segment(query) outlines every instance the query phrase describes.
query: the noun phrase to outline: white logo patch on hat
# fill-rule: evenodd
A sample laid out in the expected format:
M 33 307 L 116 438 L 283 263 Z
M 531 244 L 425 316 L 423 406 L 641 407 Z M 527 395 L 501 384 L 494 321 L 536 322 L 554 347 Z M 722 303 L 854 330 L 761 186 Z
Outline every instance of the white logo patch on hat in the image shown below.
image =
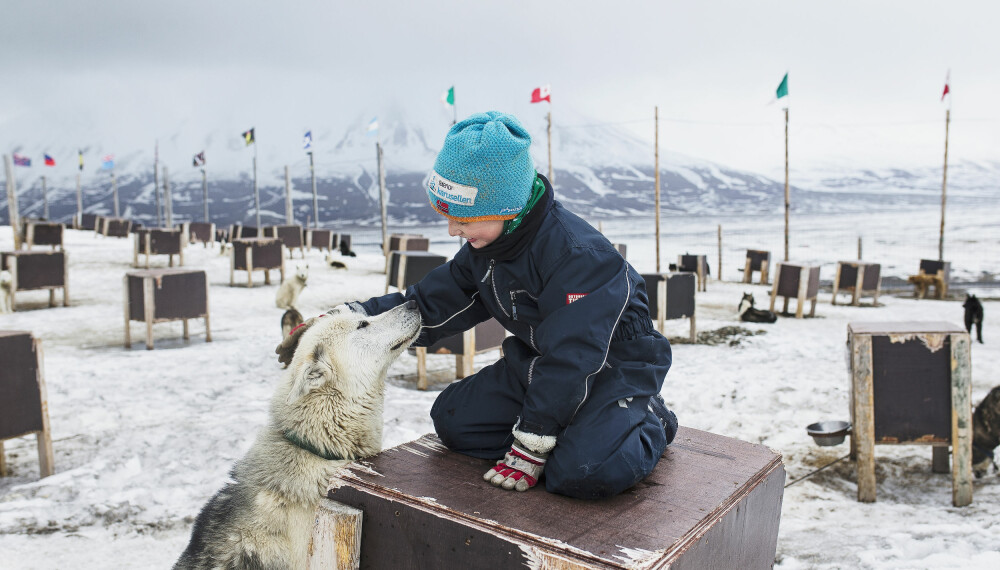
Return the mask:
M 443 177 L 436 172 L 432 171 L 428 179 L 427 186 L 431 194 L 440 199 L 457 205 L 468 206 L 473 206 L 478 192 L 478 188 L 464 185 L 448 180 Z

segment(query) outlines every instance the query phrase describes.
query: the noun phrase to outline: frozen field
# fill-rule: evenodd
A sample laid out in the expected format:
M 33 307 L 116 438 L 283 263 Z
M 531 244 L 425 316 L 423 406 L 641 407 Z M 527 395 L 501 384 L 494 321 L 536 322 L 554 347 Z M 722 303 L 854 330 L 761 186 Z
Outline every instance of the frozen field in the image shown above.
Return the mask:
M 199 245 L 186 250 L 186 267 L 206 269 L 211 283 L 212 343 L 205 343 L 201 321 L 192 321 L 190 342 L 182 340 L 180 322 L 155 325 L 156 349 L 148 352 L 141 341 L 123 349 L 122 275 L 131 269 L 132 242 L 68 231 L 71 307 L 47 308 L 47 292 L 19 293 L 19 311 L 0 317 L 0 330 L 30 330 L 43 342 L 56 475 L 39 481 L 34 436 L 5 442 L 11 476 L 0 480 L 0 567 L 16 569 L 169 568 L 186 544 L 194 515 L 223 482 L 232 463 L 245 452 L 265 418 L 268 399 L 281 372 L 272 350 L 280 339 L 280 310 L 274 306 L 277 273 L 271 286 L 229 288 L 229 259 Z M 848 419 L 849 386 L 845 358 L 846 326 L 851 321 L 928 320 L 962 321 L 961 300 L 923 301 L 884 295 L 880 307 L 830 306 L 830 295 L 821 293 L 815 318 L 746 327 L 766 332 L 744 338 L 737 346 L 674 344 L 674 361 L 662 394 L 684 425 L 766 445 L 782 454 L 790 482 L 846 454 L 848 446 L 818 448 L 805 433 L 806 424 L 825 419 Z M 920 446 L 877 446 L 878 503 L 858 504 L 852 463 L 842 461 L 785 490 L 777 556 L 778 568 L 1000 568 L 1000 478 L 994 474 L 974 482 L 974 503 L 966 508 L 951 507 L 951 476 L 930 473 L 930 449 Z M 358 248 L 359 257 L 343 259 L 348 270 L 330 269 L 318 251 L 307 254 L 311 278 L 299 301 L 307 318 L 341 302 L 383 293 L 385 260 L 371 248 Z M 428 358 L 439 382 L 426 392 L 414 390 L 415 359 L 405 353 L 392 367 L 386 396 L 385 447 L 393 446 L 432 431 L 428 410 L 454 365 L 453 357 Z M 984 213 L 971 215 L 945 248 L 960 277 L 999 272 L 994 222 Z M 735 307 L 743 291 L 750 291 L 766 307 L 767 287 L 710 281 L 708 293 L 698 294 L 698 330 L 737 325 Z M 974 403 L 1000 382 L 1000 329 L 995 302 L 986 302 L 985 345 L 972 344 Z M 937 232 L 924 244 L 888 243 L 875 250 L 899 218 L 885 213 L 866 259 L 882 260 L 887 274 L 906 275 L 920 257 L 936 257 Z M 817 218 L 811 225 L 829 237 L 793 247 L 793 260 L 823 262 L 823 280 L 833 279 L 831 262 L 856 255 L 856 237 L 835 243 L 846 217 L 840 223 Z M 656 265 L 650 226 L 610 221 L 603 228 L 614 240 L 629 244 L 629 259 L 643 272 Z M 714 266 L 716 235 L 678 222 L 663 255 L 664 265 L 682 250 L 707 254 Z M 724 277 L 736 280 L 737 257 L 743 248 L 762 247 L 781 257 L 781 226 L 769 221 L 773 243 L 725 242 Z M 432 247 L 450 255 L 458 246 L 433 229 L 440 238 Z M 686 335 L 687 321 L 668 322 L 668 337 Z M 0 227 L 0 251 L 12 248 L 11 231 Z M 988 257 L 973 241 L 992 239 Z M 141 323 L 133 323 L 133 341 L 143 338 Z M 476 362 L 479 367 L 497 357 L 488 353 Z M 720 221 L 738 236 L 737 223 Z M 936 228 L 933 214 L 920 221 Z

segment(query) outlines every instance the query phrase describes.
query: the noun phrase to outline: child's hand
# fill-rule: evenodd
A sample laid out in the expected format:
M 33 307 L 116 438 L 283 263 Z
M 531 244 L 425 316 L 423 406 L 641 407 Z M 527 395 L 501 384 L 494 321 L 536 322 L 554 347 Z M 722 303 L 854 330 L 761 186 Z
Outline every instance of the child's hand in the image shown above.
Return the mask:
M 538 454 L 529 451 L 516 440 L 502 461 L 498 461 L 495 467 L 491 469 L 484 475 L 484 479 L 493 485 L 509 490 L 525 491 L 531 487 L 535 486 L 544 468 L 548 453 Z

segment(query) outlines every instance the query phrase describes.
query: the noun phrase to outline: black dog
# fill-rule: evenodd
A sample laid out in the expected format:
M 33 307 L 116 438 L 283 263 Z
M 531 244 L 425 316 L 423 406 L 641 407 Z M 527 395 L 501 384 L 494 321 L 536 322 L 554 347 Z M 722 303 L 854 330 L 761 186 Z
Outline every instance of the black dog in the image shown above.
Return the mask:
M 356 257 L 356 255 L 349 247 L 346 241 L 342 240 L 339 246 L 339 250 L 341 255 L 351 257 Z
M 777 321 L 777 316 L 774 312 L 767 310 L 755 309 L 753 295 L 745 292 L 738 306 L 738 313 L 741 321 L 747 322 L 764 323 L 773 323 Z
M 967 331 L 971 334 L 972 325 L 975 324 L 978 343 L 983 343 L 982 336 L 982 326 L 984 311 L 981 301 L 974 295 L 968 295 L 963 305 L 965 311 L 964 320 Z
M 978 478 L 986 474 L 990 465 L 996 466 L 994 459 L 994 450 L 1000 443 L 1000 385 L 993 388 L 975 409 L 973 416 L 973 442 L 972 459 L 974 472 Z

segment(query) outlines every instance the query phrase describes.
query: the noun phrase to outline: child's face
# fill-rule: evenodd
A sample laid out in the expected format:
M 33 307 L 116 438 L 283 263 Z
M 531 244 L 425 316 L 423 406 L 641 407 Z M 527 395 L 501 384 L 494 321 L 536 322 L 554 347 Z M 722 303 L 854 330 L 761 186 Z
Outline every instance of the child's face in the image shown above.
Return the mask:
M 502 234 L 504 222 L 499 220 L 482 221 L 474 222 L 461 222 L 449 219 L 448 224 L 449 235 L 454 236 L 459 236 L 468 241 L 471 247 L 476 248 L 485 247 L 497 239 Z

